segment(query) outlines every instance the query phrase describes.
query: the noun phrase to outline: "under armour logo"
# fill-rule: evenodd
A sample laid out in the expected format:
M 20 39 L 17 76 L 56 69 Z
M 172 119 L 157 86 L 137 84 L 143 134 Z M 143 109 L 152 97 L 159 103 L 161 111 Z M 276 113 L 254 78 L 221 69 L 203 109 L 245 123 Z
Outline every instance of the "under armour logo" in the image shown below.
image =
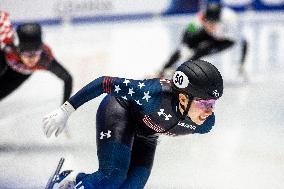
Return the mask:
M 217 90 L 215 90 L 211 93 L 216 97 L 220 97 L 218 96 L 220 95 Z
M 75 189 L 84 189 L 84 185 L 83 187 L 82 182 L 81 180 L 74 188 Z
M 157 112 L 160 117 L 162 114 L 165 118 L 165 120 L 170 120 L 168 119 L 172 117 L 170 114 L 166 115 L 168 114 L 164 113 L 164 109 L 160 109 L 160 110 L 161 111 Z
M 111 136 L 111 132 L 109 129 L 107 133 L 104 133 L 103 130 L 100 134 L 100 139 L 103 139 L 106 135 L 106 138 L 110 138 Z

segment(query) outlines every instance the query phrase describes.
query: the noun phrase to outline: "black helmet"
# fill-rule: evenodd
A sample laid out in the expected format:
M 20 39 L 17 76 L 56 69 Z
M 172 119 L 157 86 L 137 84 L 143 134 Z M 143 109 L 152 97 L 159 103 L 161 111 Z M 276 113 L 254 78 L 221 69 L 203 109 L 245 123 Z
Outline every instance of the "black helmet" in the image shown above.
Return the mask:
M 41 48 L 42 44 L 42 34 L 41 27 L 39 24 L 35 23 L 24 23 L 26 24 L 22 24 L 17 27 L 17 34 L 19 38 L 19 46 L 20 52 L 27 51 L 33 51 L 38 50 Z
M 206 9 L 204 15 L 205 20 L 209 21 L 210 22 L 218 22 L 220 19 L 221 15 L 221 11 L 222 7 L 220 3 L 214 2 L 212 2 L 207 4 Z
M 203 99 L 217 99 L 221 97 L 223 93 L 223 81 L 222 77 L 220 73 L 216 67 L 210 63 L 202 60 L 191 60 L 193 61 L 188 61 L 179 66 L 175 72 L 172 81 L 173 85 L 173 89 L 178 92 L 184 93 L 192 97 L 197 97 Z

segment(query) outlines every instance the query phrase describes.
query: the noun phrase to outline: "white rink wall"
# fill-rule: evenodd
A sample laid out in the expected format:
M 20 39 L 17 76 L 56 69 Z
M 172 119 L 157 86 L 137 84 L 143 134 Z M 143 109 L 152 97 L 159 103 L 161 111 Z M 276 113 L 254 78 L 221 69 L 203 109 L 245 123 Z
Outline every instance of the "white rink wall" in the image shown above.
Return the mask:
M 229 189 L 264 189 L 268 188 L 282 189 L 284 184 L 283 174 L 284 170 L 284 154 L 282 149 L 284 144 L 283 119 L 284 96 L 283 57 L 284 17 L 282 12 L 262 13 L 247 12 L 240 14 L 240 33 L 248 39 L 249 45 L 247 68 L 250 78 L 250 83 L 244 84 L 237 81 L 236 69 L 237 61 L 236 49 L 231 52 L 226 52 L 214 58 L 214 62 L 222 72 L 225 77 L 225 91 L 216 108 L 217 121 L 213 131 L 206 135 L 196 135 L 176 138 L 162 137 L 158 149 L 151 177 L 145 188 L 150 189 Z M 101 98 L 89 102 L 73 114 L 68 123 L 71 139 L 63 135 L 57 138 L 45 139 L 41 127 L 41 118 L 46 114 L 60 105 L 62 94 L 62 83 L 52 74 L 45 72 L 37 72 L 12 95 L 0 102 L 0 189 L 38 189 L 43 188 L 60 157 L 66 157 L 66 162 L 63 169 L 72 168 L 88 172 L 96 170 L 98 166 L 96 157 L 95 134 L 95 113 Z M 71 73 L 74 77 L 74 89 L 73 93 L 95 78 L 102 75 L 108 75 L 133 78 L 141 78 L 158 70 L 177 46 L 180 40 L 180 35 L 188 21 L 192 19 L 191 14 L 177 17 L 155 17 L 145 20 L 116 23 L 112 22 L 96 24 L 88 23 L 74 25 L 69 23 L 62 25 L 44 26 L 44 39 L 52 48 L 56 57 Z
M 153 1 L 149 0 L 138 0 L 132 1 L 126 0 L 124 1 L 118 0 L 55 0 L 41 1 L 43 0 L 2 0 L 1 3 L 1 10 L 5 10 L 10 12 L 12 19 L 16 21 L 30 21 L 35 20 L 40 21 L 44 20 L 65 19 L 69 19 L 75 17 L 102 16 L 112 15 L 139 14 L 145 13 L 158 14 L 162 12 L 169 6 L 170 0 L 157 0 Z

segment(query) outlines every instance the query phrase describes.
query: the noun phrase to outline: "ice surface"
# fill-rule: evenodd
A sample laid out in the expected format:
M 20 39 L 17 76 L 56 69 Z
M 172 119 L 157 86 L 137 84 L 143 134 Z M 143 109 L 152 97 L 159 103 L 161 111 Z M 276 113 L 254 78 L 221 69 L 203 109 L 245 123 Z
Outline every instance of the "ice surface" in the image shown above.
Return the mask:
M 248 37 L 250 50 L 248 56 L 247 68 L 250 78 L 249 83 L 242 83 L 236 74 L 237 65 L 232 55 L 228 51 L 212 59 L 224 75 L 225 83 L 224 95 L 218 102 L 216 108 L 216 124 L 211 133 L 204 135 L 193 135 L 175 138 L 161 137 L 158 147 L 155 161 L 151 176 L 145 188 L 150 189 L 189 189 L 241 189 L 246 188 L 265 189 L 269 188 L 282 189 L 284 185 L 284 129 L 283 125 L 284 89 L 284 77 L 280 75 L 283 70 L 283 19 L 280 25 L 277 20 L 268 22 L 254 22 L 250 25 L 244 23 L 241 31 Z M 64 156 L 66 160 L 63 168 L 70 168 L 90 172 L 96 171 L 98 164 L 96 156 L 95 133 L 95 114 L 101 97 L 86 104 L 73 114 L 68 123 L 70 138 L 65 133 L 57 138 L 46 139 L 43 134 L 41 120 L 43 116 L 60 105 L 62 99 L 63 83 L 52 74 L 45 72 L 37 72 L 15 92 L 7 98 L 0 102 L 0 181 L 1 189 L 20 189 L 43 188 L 60 158 Z M 184 16 L 168 19 L 159 19 L 137 22 L 68 26 L 44 27 L 45 41 L 51 46 L 56 57 L 71 73 L 74 77 L 74 92 L 95 78 L 103 75 L 107 75 L 139 79 L 152 74 L 159 69 L 179 43 L 181 33 L 187 20 Z

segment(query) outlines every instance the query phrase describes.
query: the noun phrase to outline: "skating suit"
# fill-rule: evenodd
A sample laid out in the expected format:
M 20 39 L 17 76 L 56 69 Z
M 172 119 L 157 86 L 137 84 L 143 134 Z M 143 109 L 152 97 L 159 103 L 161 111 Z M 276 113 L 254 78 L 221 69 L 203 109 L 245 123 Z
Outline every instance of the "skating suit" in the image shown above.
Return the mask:
M 12 92 L 34 73 L 35 71 L 40 70 L 47 70 L 53 73 L 58 77 L 64 81 L 64 96 L 63 101 L 66 101 L 70 96 L 72 88 L 72 78 L 68 71 L 60 65 L 54 57 L 50 49 L 47 45 L 43 45 L 43 51 L 40 58 L 39 62 L 33 67 L 29 67 L 22 63 L 21 59 L 16 47 L 11 45 L 5 47 L 5 49 L 0 51 L 0 100 Z
M 91 174 L 81 173 L 76 177 L 77 188 L 94 189 L 103 189 L 107 188 L 116 189 L 143 189 L 150 175 L 154 159 L 157 143 L 158 133 L 174 136 L 198 133 L 202 134 L 210 131 L 214 123 L 214 115 L 212 115 L 202 125 L 197 127 L 192 125 L 187 119 L 181 120 L 178 118 L 181 116 L 177 108 L 178 104 L 177 98 L 171 90 L 171 82 L 168 80 L 152 79 L 146 80 L 135 80 L 111 77 L 101 77 L 96 79 L 84 87 L 68 100 L 73 106 L 76 109 L 88 101 L 104 93 L 108 94 L 101 102 L 96 115 L 96 129 L 97 151 L 99 166 L 98 170 Z

